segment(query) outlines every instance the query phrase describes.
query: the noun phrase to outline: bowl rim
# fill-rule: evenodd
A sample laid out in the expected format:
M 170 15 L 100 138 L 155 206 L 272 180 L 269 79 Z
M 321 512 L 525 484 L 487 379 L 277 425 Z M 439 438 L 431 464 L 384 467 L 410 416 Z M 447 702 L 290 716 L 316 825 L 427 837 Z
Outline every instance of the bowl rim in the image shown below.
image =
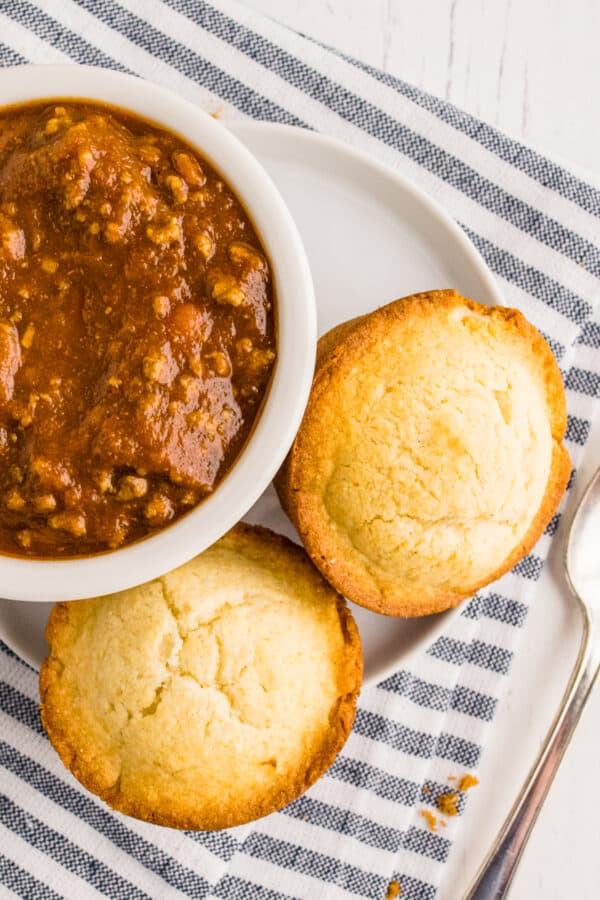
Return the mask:
M 316 303 L 308 260 L 296 224 L 269 175 L 246 147 L 225 126 L 203 110 L 169 90 L 139 77 L 102 68 L 72 64 L 15 66 L 0 70 L 0 108 L 30 102 L 62 100 L 103 102 L 138 115 L 179 135 L 211 163 L 243 203 L 271 259 L 277 304 L 277 360 L 264 405 L 247 443 L 213 494 L 167 528 L 126 546 L 90 556 L 64 559 L 30 559 L 0 554 L 0 589 L 5 597 L 22 601 L 57 601 L 97 596 L 125 589 L 150 580 L 184 563 L 213 543 L 246 514 L 272 479 L 284 459 L 299 426 L 310 391 L 316 348 Z

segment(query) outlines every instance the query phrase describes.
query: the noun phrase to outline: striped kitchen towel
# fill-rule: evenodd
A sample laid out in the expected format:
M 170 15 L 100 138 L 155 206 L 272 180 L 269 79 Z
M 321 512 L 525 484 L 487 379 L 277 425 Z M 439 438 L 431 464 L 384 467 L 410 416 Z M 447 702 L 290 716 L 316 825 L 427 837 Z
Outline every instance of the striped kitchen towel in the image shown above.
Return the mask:
M 0 895 L 32 898 L 217 898 L 257 900 L 365 897 L 383 900 L 391 882 L 400 885 L 401 900 L 456 900 L 444 874 L 466 810 L 466 795 L 460 794 L 457 815 L 442 832 L 432 833 L 419 812 L 448 787 L 447 775 L 476 771 L 483 748 L 494 732 L 494 717 L 557 524 L 555 518 L 533 552 L 508 575 L 462 607 L 445 634 L 406 668 L 363 694 L 351 739 L 332 769 L 308 793 L 281 812 L 252 825 L 222 833 L 183 833 L 151 826 L 114 814 L 77 784 L 62 767 L 43 734 L 39 718 L 36 675 L 4 646 L 0 655 Z M 164 85 L 209 109 L 222 108 L 223 118 L 249 116 L 318 130 L 360 147 L 403 173 L 439 201 L 464 229 L 496 275 L 509 305 L 519 306 L 547 337 L 563 369 L 569 404 L 568 446 L 577 467 L 600 399 L 599 234 L 600 190 L 545 157 L 455 108 L 387 74 L 329 50 L 255 14 L 233 0 L 0 0 L 0 64 L 81 62 L 127 70 Z

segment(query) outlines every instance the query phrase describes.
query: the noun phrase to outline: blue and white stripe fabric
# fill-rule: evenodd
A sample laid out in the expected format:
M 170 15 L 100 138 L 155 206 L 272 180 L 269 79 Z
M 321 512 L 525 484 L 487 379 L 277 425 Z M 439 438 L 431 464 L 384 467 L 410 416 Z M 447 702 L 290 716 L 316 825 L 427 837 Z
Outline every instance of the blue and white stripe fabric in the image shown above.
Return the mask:
M 232 900 L 383 898 L 392 878 L 401 885 L 401 900 L 455 899 L 444 879 L 445 866 L 467 810 L 466 795 L 460 795 L 459 815 L 437 834 L 428 830 L 419 810 L 448 788 L 447 775 L 476 772 L 484 746 L 494 732 L 493 720 L 557 524 L 554 519 L 533 552 L 508 575 L 465 605 L 443 636 L 411 665 L 363 694 L 352 735 L 341 756 L 319 784 L 285 810 L 249 826 L 222 833 L 183 833 L 155 827 L 114 814 L 77 784 L 62 767 L 43 734 L 39 718 L 36 674 L 4 647 L 0 653 L 0 895 L 31 898 L 226 898 Z M 600 189 L 467 114 L 396 79 L 299 36 L 229 0 L 0 0 L 0 64 L 79 62 L 116 68 L 154 80 L 226 118 L 248 116 L 306 127 L 338 137 L 391 165 L 432 195 L 459 222 L 497 277 L 508 304 L 520 307 L 548 338 L 564 372 L 569 404 L 568 447 L 577 469 L 600 398 L 600 221 Z

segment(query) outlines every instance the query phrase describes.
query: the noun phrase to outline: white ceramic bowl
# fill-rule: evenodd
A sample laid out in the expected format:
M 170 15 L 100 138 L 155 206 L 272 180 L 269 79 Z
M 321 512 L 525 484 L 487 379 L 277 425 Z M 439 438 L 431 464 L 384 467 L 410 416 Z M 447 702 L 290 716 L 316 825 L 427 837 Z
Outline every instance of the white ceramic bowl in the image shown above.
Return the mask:
M 117 550 L 81 559 L 59 560 L 28 560 L 0 555 L 0 591 L 4 597 L 25 601 L 66 600 L 104 594 L 144 582 L 182 564 L 209 546 L 243 517 L 269 483 L 286 455 L 299 425 L 311 386 L 316 342 L 316 312 L 311 276 L 305 252 L 293 219 L 269 176 L 245 147 L 218 122 L 191 103 L 147 81 L 100 68 L 66 65 L 62 66 L 31 66 L 0 70 L 0 106 L 36 100 L 60 98 L 100 100 L 141 115 L 181 135 L 212 163 L 243 202 L 269 255 L 272 265 L 277 303 L 278 358 L 265 405 L 247 445 L 213 495 L 174 524 L 152 536 Z

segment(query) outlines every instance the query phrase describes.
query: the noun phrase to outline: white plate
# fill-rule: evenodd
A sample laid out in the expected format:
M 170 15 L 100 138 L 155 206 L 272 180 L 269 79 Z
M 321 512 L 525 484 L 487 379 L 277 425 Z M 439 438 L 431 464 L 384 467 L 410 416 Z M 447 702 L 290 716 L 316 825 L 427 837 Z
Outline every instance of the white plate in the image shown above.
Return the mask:
M 285 126 L 245 121 L 228 125 L 268 170 L 288 205 L 303 237 L 313 274 L 317 300 L 320 334 L 339 322 L 371 310 L 398 297 L 425 290 L 452 287 L 482 303 L 494 304 L 503 302 L 499 290 L 481 257 L 459 227 L 430 199 L 394 171 L 339 142 L 308 131 Z M 384 617 L 352 605 L 363 642 L 366 686 L 378 682 L 405 664 L 408 655 L 434 641 L 455 611 L 426 618 L 407 620 Z M 46 651 L 43 630 L 51 604 L 1 600 L 0 605 L 0 637 L 29 663 L 38 667 Z M 298 538 L 280 508 L 272 487 L 268 489 L 246 518 Z

